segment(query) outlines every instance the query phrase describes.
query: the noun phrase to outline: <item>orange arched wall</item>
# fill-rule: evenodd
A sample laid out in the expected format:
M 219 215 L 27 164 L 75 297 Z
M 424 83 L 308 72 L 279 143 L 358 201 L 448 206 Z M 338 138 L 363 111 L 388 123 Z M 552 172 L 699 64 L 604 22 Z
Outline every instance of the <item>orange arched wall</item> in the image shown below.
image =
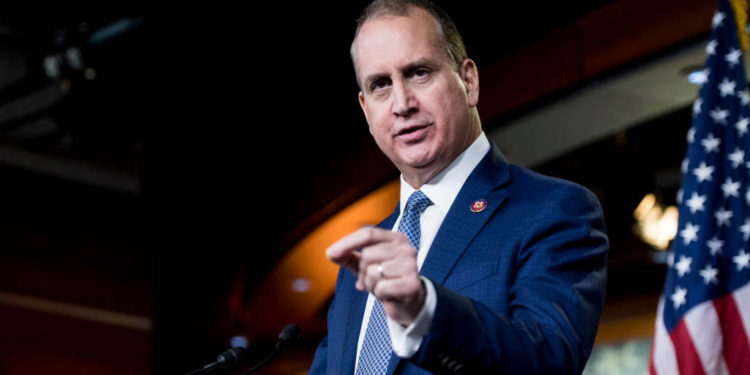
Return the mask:
M 366 225 L 375 225 L 391 213 L 399 200 L 399 181 L 395 180 L 358 200 L 322 224 L 297 243 L 276 266 L 251 298 L 243 313 L 243 331 L 251 342 L 274 339 L 282 327 L 291 322 L 298 324 L 305 336 L 318 336 L 324 334 L 326 326 L 325 317 L 325 309 L 334 292 L 338 266 L 329 261 L 325 256 L 325 249 L 340 238 Z

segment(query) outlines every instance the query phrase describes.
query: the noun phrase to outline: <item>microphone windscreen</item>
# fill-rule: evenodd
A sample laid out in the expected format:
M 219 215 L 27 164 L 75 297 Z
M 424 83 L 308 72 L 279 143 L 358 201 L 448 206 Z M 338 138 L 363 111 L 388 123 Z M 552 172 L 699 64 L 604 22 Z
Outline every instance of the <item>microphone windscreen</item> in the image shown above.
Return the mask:
M 229 349 L 222 353 L 217 357 L 217 363 L 218 361 L 223 369 L 231 368 L 242 360 L 244 359 L 245 349 L 241 347 L 236 347 Z
M 279 335 L 279 341 L 292 341 L 297 340 L 301 332 L 299 327 L 296 324 L 292 323 L 284 327 Z

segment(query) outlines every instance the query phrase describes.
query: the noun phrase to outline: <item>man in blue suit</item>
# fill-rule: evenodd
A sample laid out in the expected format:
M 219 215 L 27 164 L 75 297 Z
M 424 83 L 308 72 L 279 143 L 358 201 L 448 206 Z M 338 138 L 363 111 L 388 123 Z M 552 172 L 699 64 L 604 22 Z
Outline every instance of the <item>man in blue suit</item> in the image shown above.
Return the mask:
M 338 277 L 335 297 L 328 315 L 328 334 L 316 352 L 310 374 L 414 374 L 431 373 L 580 374 L 593 346 L 604 297 L 608 248 L 601 208 L 592 193 L 573 183 L 546 177 L 508 163 L 482 132 L 477 108 L 479 85 L 477 66 L 466 55 L 464 45 L 451 19 L 441 10 L 425 0 L 377 0 L 367 8 L 360 19 L 351 52 L 360 89 L 359 100 L 376 143 L 401 172 L 401 201 L 395 212 L 376 227 L 363 228 L 339 240 L 327 250 L 328 258 L 342 266 Z

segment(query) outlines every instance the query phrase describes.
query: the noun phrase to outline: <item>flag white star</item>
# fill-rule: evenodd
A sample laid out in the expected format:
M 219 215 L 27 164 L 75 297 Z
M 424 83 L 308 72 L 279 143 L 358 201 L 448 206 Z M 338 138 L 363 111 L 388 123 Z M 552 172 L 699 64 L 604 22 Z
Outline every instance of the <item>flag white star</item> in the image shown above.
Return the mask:
M 750 125 L 750 119 L 745 118 L 740 115 L 740 116 L 735 126 L 740 136 L 742 136 L 748 132 L 748 125 Z
M 674 309 L 677 309 L 682 305 L 686 303 L 686 299 L 687 289 L 682 288 L 678 286 L 675 291 L 670 297 L 673 303 Z
M 716 48 L 718 45 L 717 41 L 715 40 L 711 40 L 706 46 L 705 50 L 707 55 L 714 55 L 716 52 Z
M 689 166 L 689 160 L 688 158 L 684 158 L 681 164 L 681 171 L 683 174 L 687 173 Z
M 725 77 L 719 85 L 718 87 L 720 92 L 720 97 L 724 97 L 728 95 L 733 95 L 736 87 L 736 83 L 734 81 L 730 81 Z
M 709 263 L 706 267 L 699 272 L 700 276 L 703 277 L 705 284 L 707 285 L 710 283 L 718 284 L 718 270 L 717 268 L 713 268 Z
M 714 215 L 717 220 L 717 226 L 722 227 L 720 226 L 724 225 L 730 226 L 730 220 L 733 216 L 733 212 L 725 209 L 721 206 L 714 214 Z
M 684 245 L 688 245 L 691 241 L 697 240 L 697 233 L 701 227 L 688 222 L 685 227 L 681 232 L 680 230 L 680 235 L 683 239 Z
M 704 206 L 706 199 L 706 195 L 698 195 L 697 192 L 693 192 L 691 198 L 686 201 L 686 204 L 689 208 L 692 214 L 694 214 L 698 211 L 703 211 L 705 207 Z
M 744 224 L 740 227 L 740 231 L 743 235 L 743 238 L 746 242 L 750 237 L 750 218 L 746 218 Z
M 688 257 L 683 256 L 685 255 L 680 255 L 680 257 L 679 261 L 675 264 L 675 268 L 678 272 L 678 276 L 681 277 L 688 273 L 690 273 L 690 267 L 692 262 L 692 258 Z
M 729 53 L 725 55 L 724 59 L 729 65 L 732 69 L 735 65 L 739 64 L 741 55 L 741 50 L 733 48 Z
M 716 11 L 712 18 L 712 28 L 715 28 L 719 26 L 723 26 L 723 20 L 725 19 L 726 15 L 722 12 Z
M 712 179 L 712 174 L 714 170 L 714 166 L 707 166 L 705 162 L 702 160 L 698 167 L 693 170 L 693 173 L 697 176 L 698 182 L 711 181 Z
M 718 239 L 716 235 L 713 238 L 707 241 L 707 246 L 708 246 L 710 250 L 710 254 L 713 256 L 717 254 L 717 253 L 721 254 L 724 241 Z
M 711 118 L 712 118 L 715 123 L 726 125 L 727 124 L 727 120 L 726 119 L 729 115 L 729 111 L 727 110 L 722 109 L 718 106 L 717 108 L 709 112 Z
M 749 102 L 750 104 L 750 94 L 747 93 L 749 92 L 745 89 L 746 90 L 741 90 L 736 93 L 737 95 L 740 99 L 741 103 L 743 106 L 748 105 Z
M 737 147 L 734 152 L 728 155 L 728 159 L 731 161 L 732 165 L 733 168 L 737 168 L 740 164 L 743 164 L 744 160 L 744 156 L 745 154 L 743 150 L 738 147 Z
M 693 104 L 692 111 L 693 109 L 693 116 L 695 116 L 701 113 L 702 107 L 701 109 L 703 102 L 701 97 L 697 98 Z
M 687 139 L 689 143 L 695 142 L 694 141 L 696 131 L 694 127 L 691 127 L 688 132 L 687 135 Z
M 702 140 L 701 141 L 701 145 L 702 144 L 707 154 L 713 151 L 718 152 L 718 147 L 721 143 L 721 139 L 717 138 L 714 137 L 712 133 L 709 133 L 707 137 Z
M 741 271 L 744 268 L 750 268 L 750 254 L 745 253 L 744 250 L 740 250 L 739 254 L 736 256 L 732 257 L 733 262 L 737 265 L 737 271 Z
M 745 197 L 747 204 L 750 205 L 750 187 L 746 192 Z M 750 162 L 749 163 L 750 165 Z
M 678 204 L 682 204 L 683 193 L 683 189 L 678 189 L 676 196 L 676 200 Z M 749 195 L 750 193 L 750 192 L 748 193 Z
M 728 176 L 725 182 L 725 183 L 721 185 L 721 187 L 723 194 L 725 198 L 731 196 L 735 197 L 739 197 L 739 195 L 738 190 L 740 186 L 740 182 L 735 182 L 729 177 Z

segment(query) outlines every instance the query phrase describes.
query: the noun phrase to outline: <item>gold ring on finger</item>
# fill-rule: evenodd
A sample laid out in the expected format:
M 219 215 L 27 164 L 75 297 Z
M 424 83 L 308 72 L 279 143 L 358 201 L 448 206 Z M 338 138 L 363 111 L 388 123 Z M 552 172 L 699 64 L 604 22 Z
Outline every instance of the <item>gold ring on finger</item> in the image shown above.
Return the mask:
M 382 264 L 378 264 L 376 268 L 381 278 L 385 278 L 386 277 L 384 272 L 384 268 L 383 268 Z

